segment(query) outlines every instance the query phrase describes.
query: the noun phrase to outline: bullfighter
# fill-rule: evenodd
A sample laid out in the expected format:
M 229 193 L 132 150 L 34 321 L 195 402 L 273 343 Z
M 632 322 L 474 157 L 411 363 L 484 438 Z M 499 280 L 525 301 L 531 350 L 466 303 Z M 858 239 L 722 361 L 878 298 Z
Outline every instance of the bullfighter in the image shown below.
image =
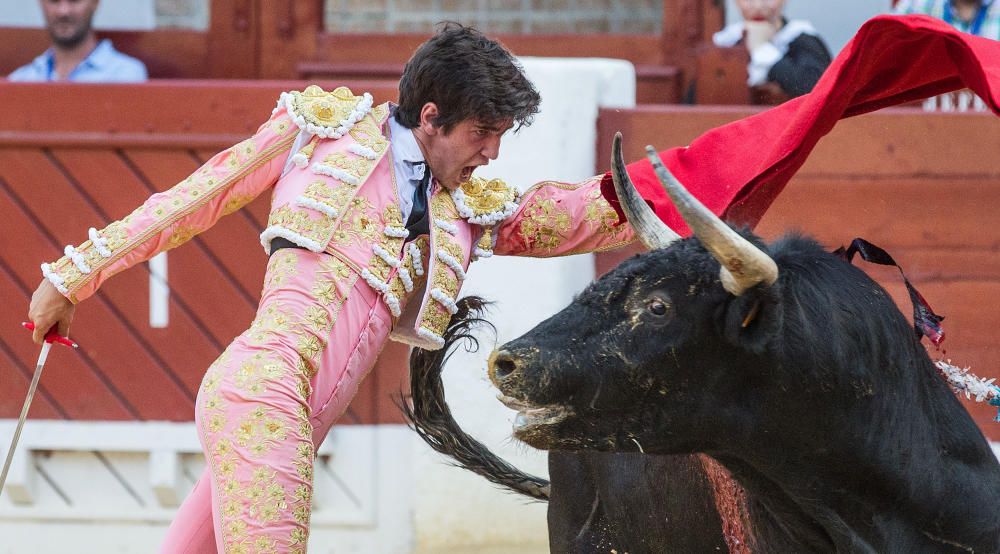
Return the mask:
M 405 67 L 399 87 L 399 103 L 374 105 L 369 93 L 357 95 L 343 87 L 327 92 L 316 86 L 282 94 L 271 116 L 252 137 L 216 155 L 192 175 L 169 190 L 154 195 L 125 218 L 89 232 L 89 241 L 66 247 L 64 258 L 42 265 L 44 278 L 32 298 L 29 316 L 37 325 L 36 341 L 54 325 L 65 335 L 77 303 L 91 296 L 111 276 L 185 242 L 272 188 L 271 211 L 260 240 L 269 259 L 259 307 L 252 323 L 206 371 L 196 402 L 196 427 L 209 466 L 175 518 L 163 546 L 163 552 L 306 552 L 310 515 L 315 450 L 346 407 L 389 338 L 430 349 L 439 348 L 471 261 L 493 255 L 557 256 L 615 248 L 631 242 L 633 233 L 602 194 L 600 175 L 576 184 L 541 182 L 522 194 L 505 182 L 474 177 L 473 171 L 498 156 L 502 135 L 512 128 L 530 124 L 541 98 L 507 49 L 472 29 L 450 23 L 417 49 Z

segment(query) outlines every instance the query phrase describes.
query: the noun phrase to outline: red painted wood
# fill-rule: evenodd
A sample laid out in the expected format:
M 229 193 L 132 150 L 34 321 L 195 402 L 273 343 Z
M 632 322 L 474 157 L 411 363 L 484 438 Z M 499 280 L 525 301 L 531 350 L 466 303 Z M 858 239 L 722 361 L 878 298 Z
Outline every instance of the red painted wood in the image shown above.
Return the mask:
M 20 200 L 12 196 L 6 172 L 8 153 L 0 152 L 0 193 L 0 256 L 4 265 L 11 269 L 4 286 L 0 287 L 0 304 L 9 308 L 0 311 L 0 324 L 5 342 L 23 367 L 32 369 L 39 351 L 19 326 L 26 318 L 29 296 L 41 279 L 38 264 L 42 258 L 56 256 L 57 250 L 38 226 L 39 219 L 34 211 L 28 212 L 21 209 Z M 39 387 L 64 409 L 70 419 L 129 419 L 130 415 L 124 404 L 110 392 L 99 376 L 84 361 L 82 357 L 64 352 L 54 356 Z M 2 417 L 17 417 L 20 410 L 18 402 L 23 402 L 23 392 L 0 386 L 0 397 L 4 398 L 4 404 L 12 408 Z M 99 312 L 104 306 L 98 305 L 94 309 Z M 70 333 L 76 337 L 75 326 Z
M 115 380 L 112 393 L 119 396 L 123 404 L 131 406 L 135 416 L 144 419 L 177 419 L 182 416 L 184 403 L 191 403 L 187 394 L 171 379 L 168 370 L 157 362 L 140 344 L 115 312 L 115 306 L 104 298 L 97 304 L 106 310 L 99 325 L 90 321 L 91 313 L 81 311 L 80 320 L 74 328 L 74 335 L 81 343 L 89 345 L 88 350 L 80 355 L 99 365 L 105 355 L 127 362 L 116 366 L 116 373 L 120 378 Z M 3 176 L 13 191 L 28 204 L 40 207 L 45 216 L 36 224 L 55 237 L 79 236 L 86 237 L 84 220 L 100 221 L 100 215 L 87 202 L 73 183 L 64 176 L 48 157 L 38 152 L 20 152 L 17 156 L 0 152 Z M 26 282 L 37 283 L 38 269 L 33 268 L 20 276 Z M 150 390 L 155 390 L 164 402 L 153 404 L 145 402 Z M 148 287 L 136 287 L 135 295 L 148 294 Z M 127 279 L 120 286 L 128 285 Z

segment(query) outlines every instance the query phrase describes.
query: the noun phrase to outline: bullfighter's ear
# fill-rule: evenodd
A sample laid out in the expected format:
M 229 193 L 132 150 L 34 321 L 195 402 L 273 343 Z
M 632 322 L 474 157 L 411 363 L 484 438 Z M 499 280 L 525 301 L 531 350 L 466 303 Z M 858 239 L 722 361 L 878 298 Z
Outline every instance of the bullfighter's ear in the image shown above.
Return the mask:
M 772 338 L 779 333 L 783 322 L 783 312 L 776 288 L 781 285 L 777 284 L 770 286 L 758 286 L 746 291 L 743 295 L 730 297 L 725 309 L 723 324 L 723 334 L 728 341 L 739 347 L 755 353 L 761 353 L 766 350 Z

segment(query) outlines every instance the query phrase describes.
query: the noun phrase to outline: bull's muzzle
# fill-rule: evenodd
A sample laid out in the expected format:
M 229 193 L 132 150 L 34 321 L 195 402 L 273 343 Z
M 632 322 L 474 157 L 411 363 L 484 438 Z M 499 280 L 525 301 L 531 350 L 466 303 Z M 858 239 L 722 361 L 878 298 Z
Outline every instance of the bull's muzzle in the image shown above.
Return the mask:
M 503 390 L 505 384 L 509 384 L 516 380 L 519 371 L 518 358 L 515 354 L 507 350 L 497 350 L 492 353 L 488 362 L 488 370 L 490 379 L 497 388 Z

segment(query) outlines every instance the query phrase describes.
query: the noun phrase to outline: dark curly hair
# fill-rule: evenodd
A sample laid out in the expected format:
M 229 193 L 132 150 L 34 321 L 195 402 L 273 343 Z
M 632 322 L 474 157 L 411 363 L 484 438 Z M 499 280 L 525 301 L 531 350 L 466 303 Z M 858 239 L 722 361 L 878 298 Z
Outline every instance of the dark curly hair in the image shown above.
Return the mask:
M 395 112 L 396 121 L 408 128 L 418 127 L 422 107 L 428 102 L 436 103 L 439 114 L 432 123 L 448 133 L 459 122 L 470 119 L 487 124 L 498 124 L 511 121 L 518 127 L 530 125 L 533 117 L 538 111 L 540 96 L 510 52 L 497 42 L 488 38 L 476 29 L 452 22 L 443 24 L 436 34 L 417 49 L 405 66 L 399 85 L 399 105 Z

